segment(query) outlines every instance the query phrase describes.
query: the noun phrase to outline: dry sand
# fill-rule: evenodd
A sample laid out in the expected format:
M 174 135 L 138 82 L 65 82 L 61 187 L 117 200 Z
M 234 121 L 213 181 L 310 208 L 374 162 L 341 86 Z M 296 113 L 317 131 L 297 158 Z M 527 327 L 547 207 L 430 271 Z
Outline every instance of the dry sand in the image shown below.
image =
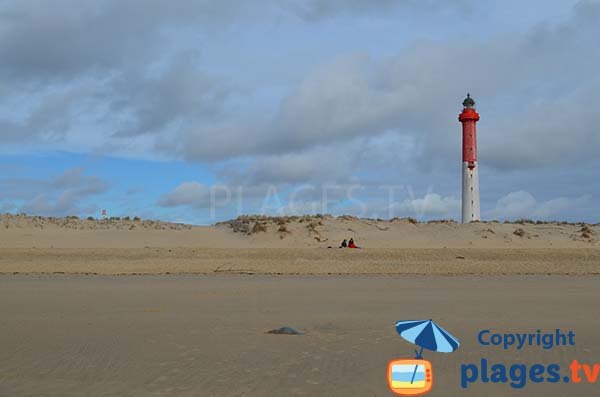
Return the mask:
M 462 346 L 454 355 L 428 354 L 437 375 L 433 396 L 517 396 L 572 397 L 597 395 L 599 385 L 532 385 L 518 392 L 505 385 L 476 385 L 463 392 L 458 386 L 459 364 L 476 362 L 483 357 L 510 365 L 517 362 L 569 365 L 572 359 L 600 363 L 600 309 L 600 226 L 577 224 L 501 224 L 496 222 L 461 225 L 450 222 L 417 223 L 406 219 L 387 221 L 351 218 L 309 217 L 276 219 L 244 218 L 214 226 L 191 226 L 149 221 L 117 220 L 102 221 L 1 215 L 0 220 L 0 384 L 0 396 L 167 396 L 388 396 L 384 374 L 387 361 L 394 357 L 411 357 L 412 347 L 396 336 L 393 325 L 399 319 L 434 318 L 462 339 Z M 576 348 L 550 350 L 532 349 L 522 352 L 482 349 L 475 341 L 476 332 L 484 328 L 515 331 L 574 329 L 578 335 Z M 288 325 L 306 332 L 300 336 L 267 335 L 264 331 Z M 340 240 L 354 236 L 362 250 L 337 249 Z
M 464 225 L 448 222 L 415 223 L 405 219 L 386 221 L 369 220 L 346 217 L 244 218 L 214 226 L 191 226 L 157 222 L 121 220 L 94 221 L 0 215 L 0 273 L 92 273 L 96 274 L 229 273 L 260 274 L 429 274 L 448 275 L 471 274 L 562 274 L 575 275 L 600 274 L 600 227 L 596 225 L 568 224 L 502 224 L 495 222 Z M 341 239 L 354 237 L 363 250 L 337 249 Z
M 362 250 L 310 248 L 250 248 L 224 249 L 202 248 L 56 249 L 0 249 L 0 274 L 33 274 L 38 273 L 123 275 L 128 274 L 257 274 L 280 275 L 354 275 L 362 274 L 398 275 L 526 275 L 530 274 L 577 275 L 600 275 L 600 249 L 483 249 L 479 248 L 465 249 L 392 249 L 374 248 Z
M 463 392 L 458 385 L 460 364 L 477 362 L 482 358 L 510 365 L 518 362 L 567 365 L 574 359 L 587 363 L 600 362 L 599 311 L 600 277 L 424 277 L 220 276 L 0 276 L 0 396 L 336 396 L 390 396 L 385 383 L 386 362 L 393 358 L 411 357 L 414 348 L 395 334 L 394 323 L 399 319 L 435 318 L 463 342 L 459 350 L 450 355 L 428 352 L 425 357 L 433 362 L 436 380 L 432 396 L 473 396 L 586 397 L 598 395 L 599 385 L 532 384 L 518 392 L 505 385 L 477 384 Z M 520 353 L 478 346 L 476 332 L 488 328 L 519 333 L 559 328 L 576 331 L 576 347 L 545 350 L 535 347 Z M 285 325 L 296 327 L 306 334 L 301 336 L 269 335 L 264 331 Z

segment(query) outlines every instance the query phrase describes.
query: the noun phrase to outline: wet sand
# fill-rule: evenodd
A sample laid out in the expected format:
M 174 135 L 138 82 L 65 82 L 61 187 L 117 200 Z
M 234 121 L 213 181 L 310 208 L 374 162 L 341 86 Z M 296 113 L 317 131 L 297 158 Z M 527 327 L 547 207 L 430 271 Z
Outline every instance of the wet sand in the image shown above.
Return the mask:
M 0 396 L 42 395 L 47 396 L 153 396 L 166 395 L 189 396 L 388 396 L 384 370 L 391 357 L 411 357 L 414 348 L 394 333 L 395 320 L 433 317 L 461 340 L 463 346 L 454 354 L 427 353 L 425 357 L 433 362 L 436 386 L 430 396 L 596 396 L 600 385 L 531 384 L 519 392 L 506 385 L 477 384 L 464 391 L 459 386 L 459 368 L 462 363 L 478 362 L 483 357 L 510 365 L 518 362 L 568 365 L 574 359 L 584 362 L 600 362 L 600 308 L 600 277 L 528 276 L 487 277 L 391 276 L 250 276 L 236 275 L 188 276 L 44 276 L 4 275 L 0 279 Z M 577 347 L 548 350 L 534 347 L 522 352 L 480 347 L 476 340 L 477 331 L 488 328 L 516 332 L 562 329 L 577 332 Z M 296 327 L 306 333 L 300 336 L 268 335 L 264 331 L 285 325 Z

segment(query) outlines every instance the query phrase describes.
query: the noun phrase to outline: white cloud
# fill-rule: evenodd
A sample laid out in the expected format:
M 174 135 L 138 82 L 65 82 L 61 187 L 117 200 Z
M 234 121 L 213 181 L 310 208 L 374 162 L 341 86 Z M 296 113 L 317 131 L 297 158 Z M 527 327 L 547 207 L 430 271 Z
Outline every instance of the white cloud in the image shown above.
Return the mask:
M 530 193 L 523 191 L 518 191 L 516 192 L 512 192 L 499 199 L 494 210 L 490 211 L 489 215 L 493 218 L 506 218 L 511 219 L 523 217 L 531 217 L 534 210 L 537 205 L 537 201 Z
M 108 191 L 108 183 L 96 176 L 85 174 L 83 168 L 72 168 L 66 170 L 59 176 L 45 180 L 9 178 L 0 179 L 0 201 L 8 208 L 17 208 L 21 212 L 37 215 L 61 216 L 65 215 L 88 214 L 97 210 L 95 205 L 85 204 L 90 198 Z
M 444 197 L 438 194 L 430 193 L 421 198 L 407 199 L 393 206 L 394 212 L 415 216 L 419 219 L 436 217 L 441 218 L 455 218 L 459 212 L 461 207 L 461 201 L 452 196 Z
M 524 191 L 516 191 L 508 194 L 498 200 L 494 209 L 486 213 L 486 217 L 493 219 L 507 219 L 512 220 L 520 218 L 529 219 L 562 219 L 570 214 L 579 213 L 580 209 L 589 204 L 591 198 L 587 196 L 573 198 L 563 197 L 556 198 L 545 201 L 538 201 L 531 193 Z

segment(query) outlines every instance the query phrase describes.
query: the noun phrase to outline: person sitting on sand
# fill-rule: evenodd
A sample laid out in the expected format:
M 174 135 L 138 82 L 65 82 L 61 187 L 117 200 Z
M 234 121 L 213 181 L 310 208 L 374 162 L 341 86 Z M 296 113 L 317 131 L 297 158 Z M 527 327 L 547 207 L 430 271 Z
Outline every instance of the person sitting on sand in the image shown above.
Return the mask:
M 344 239 L 341 244 L 339 248 L 347 248 L 348 244 L 346 239 Z
M 353 239 L 354 238 L 351 238 L 348 243 L 348 248 L 359 248 L 355 243 Z

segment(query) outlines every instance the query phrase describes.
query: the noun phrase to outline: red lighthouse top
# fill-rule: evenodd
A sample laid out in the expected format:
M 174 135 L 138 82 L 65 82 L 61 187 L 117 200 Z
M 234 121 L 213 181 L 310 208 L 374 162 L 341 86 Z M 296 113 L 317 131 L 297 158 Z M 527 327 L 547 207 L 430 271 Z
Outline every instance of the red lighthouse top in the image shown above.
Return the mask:
M 462 123 L 463 141 L 463 162 L 468 164 L 469 169 L 474 169 L 476 165 L 477 159 L 476 127 L 476 122 L 481 118 L 475 109 L 475 102 L 468 93 L 466 98 L 463 102 L 463 110 L 459 116 L 458 120 Z
M 469 92 L 466 99 L 463 102 L 463 110 L 459 117 L 459 122 L 472 121 L 477 122 L 480 118 L 479 114 L 475 111 L 475 101 L 471 98 Z

